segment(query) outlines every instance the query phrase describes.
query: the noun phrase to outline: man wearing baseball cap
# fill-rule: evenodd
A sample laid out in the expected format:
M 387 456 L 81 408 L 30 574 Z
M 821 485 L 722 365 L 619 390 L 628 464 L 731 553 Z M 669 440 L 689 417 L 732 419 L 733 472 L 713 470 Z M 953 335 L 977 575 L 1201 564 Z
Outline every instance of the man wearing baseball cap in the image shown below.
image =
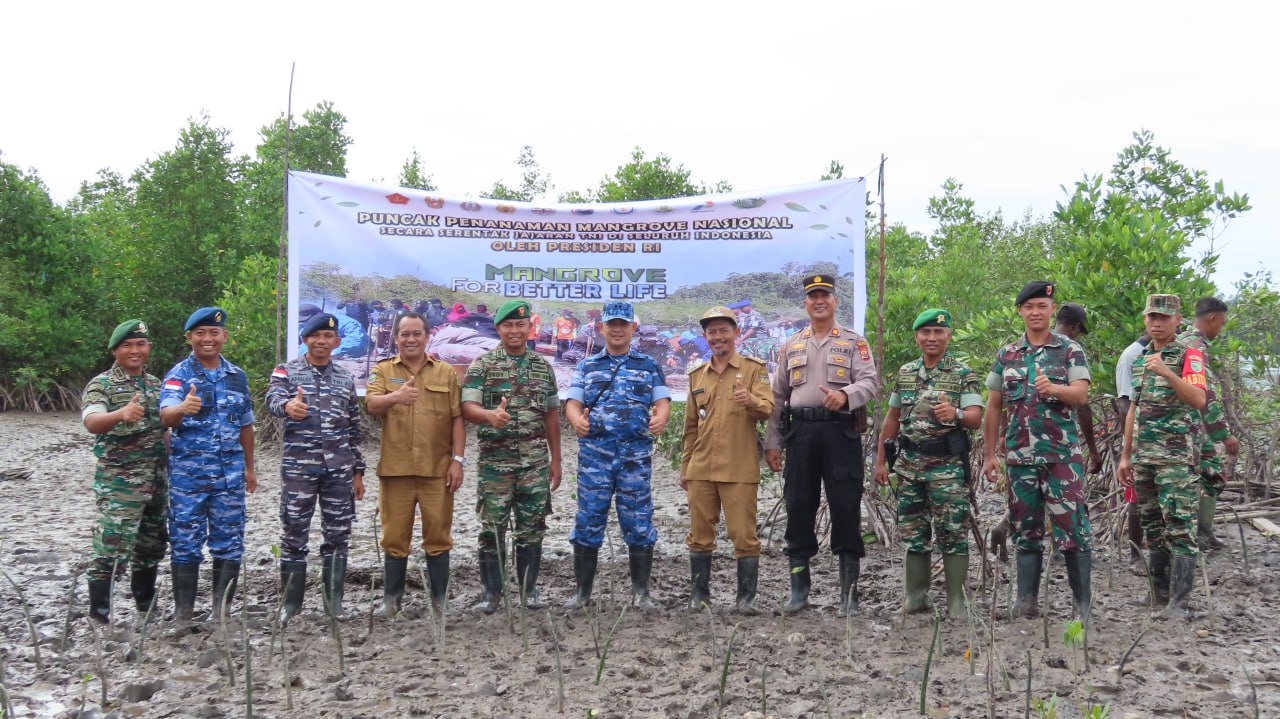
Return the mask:
M 1087 314 L 1085 308 L 1080 304 L 1068 302 L 1061 305 L 1056 316 L 1054 331 L 1078 342 L 1080 337 L 1089 334 L 1087 323 Z M 1078 424 L 1089 452 L 1089 461 L 1087 468 L 1088 474 L 1098 474 L 1102 468 L 1102 455 L 1097 444 L 1092 411 L 1088 402 L 1076 408 Z

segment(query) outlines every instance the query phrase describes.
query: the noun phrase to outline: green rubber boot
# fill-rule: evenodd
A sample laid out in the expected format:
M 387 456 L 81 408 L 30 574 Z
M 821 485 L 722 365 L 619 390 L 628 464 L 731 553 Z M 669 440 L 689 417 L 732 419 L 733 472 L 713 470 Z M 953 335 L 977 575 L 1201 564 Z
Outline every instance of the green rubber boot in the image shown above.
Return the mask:
M 904 563 L 905 589 L 905 613 L 914 614 L 930 611 L 932 607 L 929 597 L 929 591 L 931 580 L 931 554 L 907 552 Z

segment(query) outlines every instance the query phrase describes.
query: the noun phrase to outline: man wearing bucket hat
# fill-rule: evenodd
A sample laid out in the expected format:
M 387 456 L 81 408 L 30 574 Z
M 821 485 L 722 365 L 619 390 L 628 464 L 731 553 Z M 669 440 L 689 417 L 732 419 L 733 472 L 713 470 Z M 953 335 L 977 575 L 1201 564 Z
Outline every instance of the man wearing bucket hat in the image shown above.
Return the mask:
M 90 618 L 104 624 L 109 622 L 113 573 L 128 566 L 131 572 L 131 592 L 140 615 L 149 611 L 154 598 L 157 566 L 164 556 L 168 539 L 166 520 L 168 489 L 166 466 L 165 430 L 159 415 L 160 380 L 144 370 L 151 350 L 148 329 L 144 321 L 135 319 L 120 323 L 110 336 L 107 348 L 116 358 L 111 368 L 91 379 L 82 392 L 81 411 L 84 427 L 95 436 L 94 451 L 97 461 L 93 488 L 98 510 L 93 539 L 93 556 L 87 572 Z
M 477 608 L 490 615 L 501 605 L 505 558 L 505 537 L 508 524 L 514 514 L 513 543 L 515 548 L 518 595 L 529 609 L 543 607 L 537 587 L 547 515 L 550 511 L 550 493 L 560 486 L 561 475 L 559 401 L 555 375 L 549 362 L 527 348 L 532 308 L 525 300 L 509 300 L 499 307 L 493 318 L 503 344 L 473 361 L 466 372 L 461 394 L 463 418 L 477 425 L 479 449 L 478 512 L 482 527 L 479 539 L 479 561 L 483 595 Z
M 279 619 L 286 621 L 300 612 L 305 591 L 308 536 L 317 501 L 321 509 L 322 540 L 321 549 L 323 606 L 333 617 L 343 617 L 342 603 L 350 532 L 355 518 L 355 501 L 363 498 L 364 463 L 361 451 L 360 406 L 352 374 L 331 359 L 339 343 L 339 318 L 325 312 L 312 315 L 298 333 L 308 352 L 272 370 L 265 402 L 269 413 L 284 420 L 281 471 L 281 585 L 284 595 Z

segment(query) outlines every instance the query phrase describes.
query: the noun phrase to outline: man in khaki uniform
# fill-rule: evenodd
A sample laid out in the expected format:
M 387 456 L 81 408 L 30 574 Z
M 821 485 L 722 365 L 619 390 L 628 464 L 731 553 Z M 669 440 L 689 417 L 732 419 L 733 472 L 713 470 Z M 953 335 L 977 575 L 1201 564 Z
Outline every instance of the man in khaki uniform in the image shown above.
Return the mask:
M 757 493 L 760 477 L 756 425 L 773 414 L 774 401 L 766 366 L 761 360 L 740 356 L 734 347 L 739 333 L 733 311 L 725 307 L 713 307 L 699 320 L 713 357 L 690 370 L 680 478 L 681 487 L 687 492 L 691 527 L 686 542 L 690 552 L 691 586 L 690 609 L 697 609 L 710 601 L 709 580 L 718 523 L 722 508 L 737 560 L 737 610 L 754 614 L 760 546 L 756 531 Z
M 765 443 L 767 463 L 774 472 L 783 471 L 782 450 L 785 444 L 787 459 L 784 475 L 784 498 L 788 512 L 784 547 L 790 563 L 791 594 L 783 612 L 794 613 L 807 607 L 810 588 L 809 562 L 819 549 L 814 526 L 820 499 L 820 486 L 825 488 L 831 522 L 830 546 L 838 560 L 840 593 L 839 611 L 842 615 L 858 609 L 857 584 L 861 557 L 865 554 L 860 526 L 860 508 L 865 476 L 861 437 L 866 428 L 866 404 L 877 397 L 881 384 L 866 339 L 851 329 L 835 323 L 837 304 L 833 275 L 817 274 L 804 277 L 805 307 L 811 326 L 789 337 L 780 349 L 779 366 L 771 382 L 775 405 L 769 424 Z
M 375 364 L 366 385 L 366 404 L 369 414 L 384 417 L 380 460 L 376 471 L 380 481 L 379 504 L 382 529 L 381 545 L 386 554 L 384 569 L 384 601 L 379 616 L 393 616 L 400 610 L 416 508 L 421 510 L 423 542 L 432 600 L 443 609 L 447 601 L 454 493 L 462 485 L 466 434 L 460 405 L 461 388 L 454 367 L 427 356 L 428 328 L 424 316 L 409 312 L 397 318 L 393 331 L 400 354 Z

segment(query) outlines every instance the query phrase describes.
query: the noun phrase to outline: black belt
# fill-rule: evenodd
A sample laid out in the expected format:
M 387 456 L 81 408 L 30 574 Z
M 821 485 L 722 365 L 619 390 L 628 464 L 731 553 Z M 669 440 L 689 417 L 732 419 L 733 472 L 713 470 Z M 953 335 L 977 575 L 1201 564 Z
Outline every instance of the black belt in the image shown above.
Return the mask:
M 947 439 L 946 438 L 925 440 L 917 442 L 910 439 L 904 436 L 898 438 L 901 449 L 912 452 L 932 456 L 946 456 L 954 454 Z
M 830 410 L 822 406 L 816 406 L 812 407 L 793 407 L 789 409 L 791 421 L 808 421 L 813 422 L 836 421 L 848 420 L 853 416 L 849 413 L 844 413 Z

